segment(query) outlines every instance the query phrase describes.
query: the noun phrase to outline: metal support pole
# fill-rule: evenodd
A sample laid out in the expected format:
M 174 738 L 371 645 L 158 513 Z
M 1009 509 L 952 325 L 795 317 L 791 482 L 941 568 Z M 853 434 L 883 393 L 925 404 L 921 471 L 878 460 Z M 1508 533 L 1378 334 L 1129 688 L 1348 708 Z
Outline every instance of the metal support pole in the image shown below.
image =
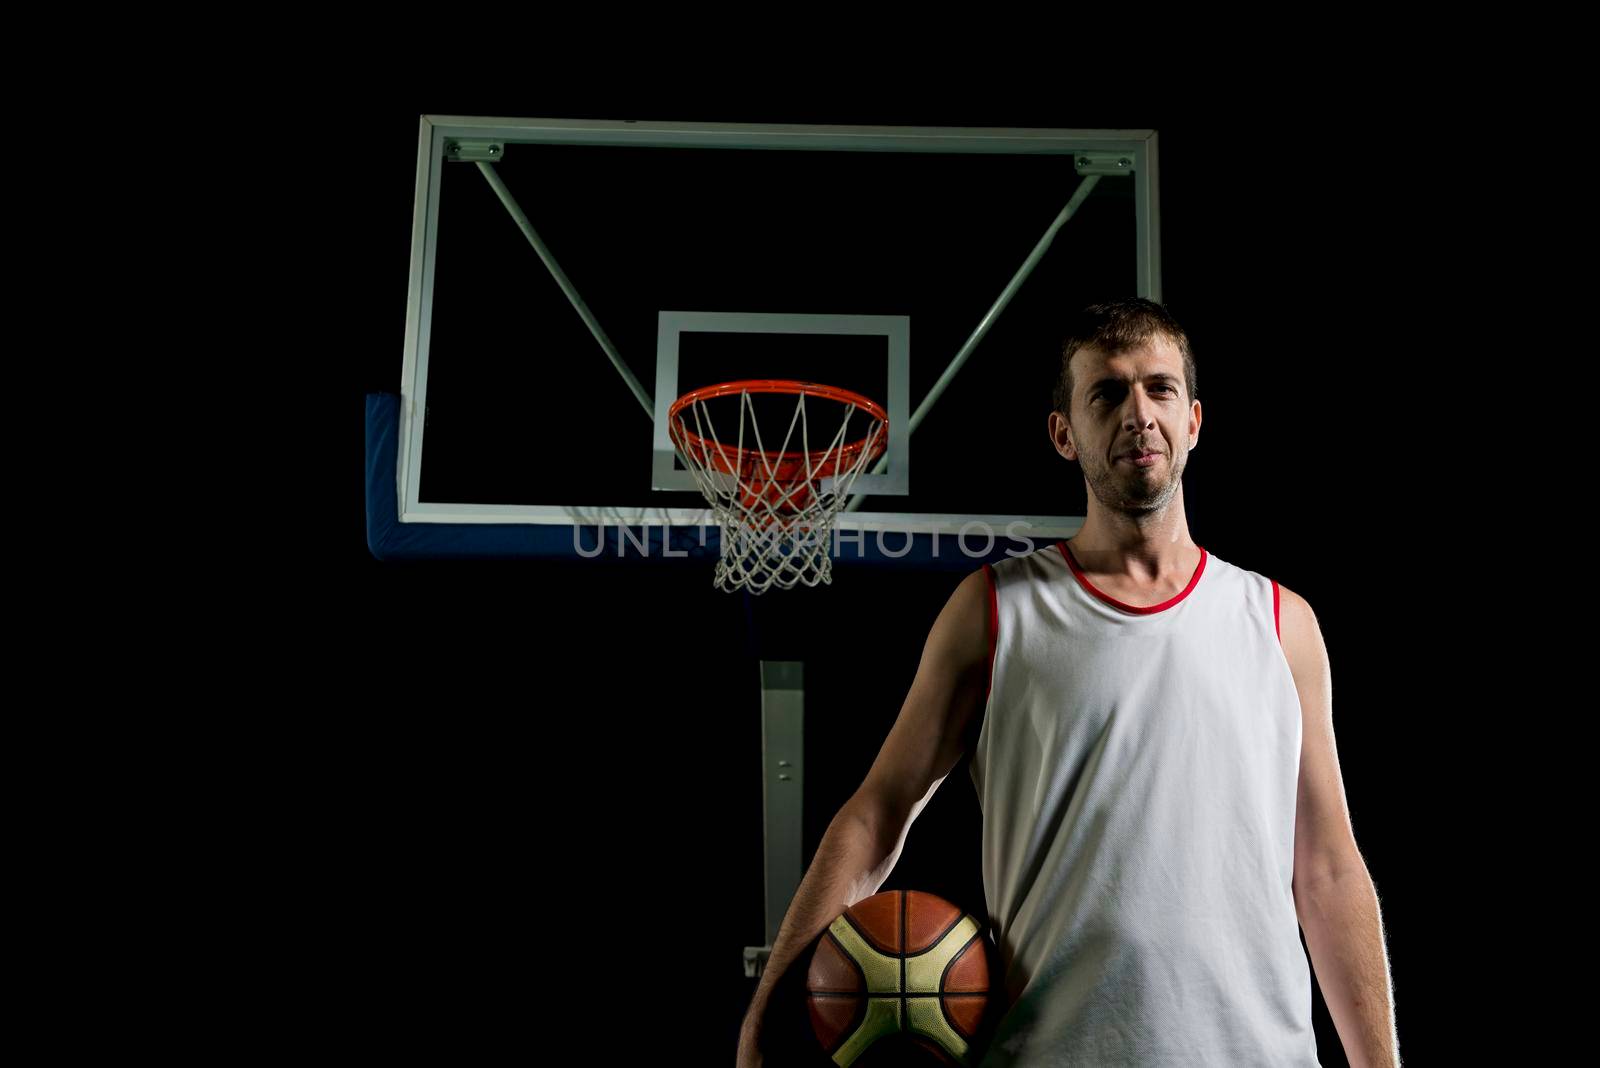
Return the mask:
M 761 975 L 782 921 L 802 879 L 803 747 L 804 694 L 802 662 L 791 661 L 761 661 L 763 798 L 764 810 L 764 867 L 766 946 L 744 948 L 744 965 L 747 978 Z

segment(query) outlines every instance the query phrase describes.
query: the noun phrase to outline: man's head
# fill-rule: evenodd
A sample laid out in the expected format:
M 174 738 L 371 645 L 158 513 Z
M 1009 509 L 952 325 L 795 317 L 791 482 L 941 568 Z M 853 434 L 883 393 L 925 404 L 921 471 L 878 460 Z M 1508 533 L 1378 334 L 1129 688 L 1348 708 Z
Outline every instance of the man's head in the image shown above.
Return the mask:
M 1144 298 L 1090 306 L 1073 318 L 1063 343 L 1049 423 L 1051 440 L 1061 455 L 1080 464 L 1093 497 L 1113 511 L 1137 517 L 1163 511 L 1178 493 L 1189 451 L 1197 441 L 1201 408 L 1196 398 L 1194 361 L 1185 333 L 1160 305 Z
M 1195 362 L 1186 333 L 1161 304 L 1144 298 L 1134 298 L 1091 305 L 1076 313 L 1067 324 L 1054 381 L 1052 407 L 1071 420 L 1070 407 L 1075 385 L 1074 356 L 1082 349 L 1092 346 L 1106 352 L 1121 352 L 1147 341 L 1155 333 L 1165 334 L 1176 346 L 1182 357 L 1185 389 L 1189 400 L 1198 400 Z

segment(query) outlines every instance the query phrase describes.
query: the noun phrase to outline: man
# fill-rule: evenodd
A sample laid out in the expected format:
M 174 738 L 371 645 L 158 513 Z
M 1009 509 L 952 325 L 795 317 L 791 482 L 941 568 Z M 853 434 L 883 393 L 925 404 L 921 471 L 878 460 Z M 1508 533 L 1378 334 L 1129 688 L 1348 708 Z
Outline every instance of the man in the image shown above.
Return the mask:
M 843 908 L 876 892 L 894 868 L 910 825 L 961 756 L 968 752 L 983 814 L 982 868 L 988 909 L 999 947 L 1007 1007 L 981 1065 L 1315 1067 L 1309 970 L 1297 931 L 1303 929 L 1321 987 L 1351 1065 L 1398 1064 L 1389 980 L 1376 894 L 1352 835 L 1333 739 L 1329 663 L 1315 617 L 1305 600 L 1276 582 L 1213 557 L 1188 536 L 1181 477 L 1202 425 L 1193 358 L 1184 330 L 1156 302 L 1131 300 L 1085 308 L 1065 340 L 1047 429 L 1058 454 L 1081 465 L 1089 492 L 1085 524 L 1072 539 L 980 569 L 962 581 L 936 621 L 906 703 L 861 787 L 834 818 L 787 915 L 741 1035 L 739 1064 L 758 1064 L 762 1025 L 774 980 Z

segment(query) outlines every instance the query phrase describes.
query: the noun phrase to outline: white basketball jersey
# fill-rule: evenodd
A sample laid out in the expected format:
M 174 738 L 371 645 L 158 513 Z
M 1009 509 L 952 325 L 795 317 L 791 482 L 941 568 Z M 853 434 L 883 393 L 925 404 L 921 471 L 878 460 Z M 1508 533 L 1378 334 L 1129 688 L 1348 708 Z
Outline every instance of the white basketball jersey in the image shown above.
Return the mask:
M 1296 1068 L 1318 1065 L 1311 1015 L 1311 983 L 1291 889 L 1301 726 L 1299 697 L 1278 636 L 1277 583 L 1204 553 L 1185 590 L 1161 605 L 1134 608 L 1094 588 L 1063 543 L 990 566 L 992 661 L 989 698 L 970 767 L 982 811 L 982 874 L 1009 1004 L 981 1066 Z

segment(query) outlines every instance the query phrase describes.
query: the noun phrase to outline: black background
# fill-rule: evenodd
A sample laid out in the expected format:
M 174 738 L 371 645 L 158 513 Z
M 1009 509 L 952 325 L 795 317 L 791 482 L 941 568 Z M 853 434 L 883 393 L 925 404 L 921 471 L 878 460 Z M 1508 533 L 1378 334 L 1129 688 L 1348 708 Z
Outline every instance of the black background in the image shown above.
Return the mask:
M 272 729 L 287 759 L 262 818 L 291 817 L 267 881 L 285 907 L 274 923 L 309 955 L 297 980 L 307 1014 L 359 1032 L 361 1048 L 471 1058 L 569 1047 L 597 1061 L 727 1063 L 751 984 L 740 971 L 741 948 L 762 941 L 760 784 L 755 655 L 807 658 L 805 859 L 867 768 L 906 695 L 931 620 L 962 575 L 853 571 L 830 588 L 756 606 L 711 590 L 709 573 L 628 563 L 380 563 L 366 548 L 363 506 L 363 396 L 399 388 L 419 114 L 741 122 L 1158 129 L 1161 139 L 1164 299 L 1195 340 L 1206 423 L 1185 487 L 1192 535 L 1215 554 L 1295 588 L 1316 610 L 1332 661 L 1339 750 L 1356 836 L 1381 895 L 1407 1057 L 1436 1041 L 1423 936 L 1434 894 L 1435 769 L 1449 761 L 1439 721 L 1469 699 L 1459 672 L 1475 595 L 1461 581 L 1479 521 L 1444 475 L 1461 474 L 1429 417 L 1454 401 L 1435 323 L 1452 297 L 1437 279 L 1425 176 L 1445 169 L 1409 140 L 1409 171 L 1373 166 L 1437 105 L 1404 83 L 1355 95 L 1319 80 L 1239 78 L 1224 84 L 1106 79 L 1092 92 L 1065 78 L 974 88 L 954 76 L 849 90 L 743 68 L 687 76 L 611 62 L 423 77 L 328 65 L 313 79 L 282 83 L 285 119 L 319 108 L 322 134 L 349 151 L 308 155 L 270 173 L 294 235 L 291 255 L 264 257 L 253 294 L 267 348 L 291 357 L 286 485 L 295 513 L 257 529 L 239 594 L 256 605 L 250 651 L 277 665 L 262 686 L 288 697 Z M 963 761 L 919 820 L 886 887 L 926 889 L 978 909 L 977 807 Z M 1344 1064 L 1319 994 L 1315 1016 L 1323 1065 Z

